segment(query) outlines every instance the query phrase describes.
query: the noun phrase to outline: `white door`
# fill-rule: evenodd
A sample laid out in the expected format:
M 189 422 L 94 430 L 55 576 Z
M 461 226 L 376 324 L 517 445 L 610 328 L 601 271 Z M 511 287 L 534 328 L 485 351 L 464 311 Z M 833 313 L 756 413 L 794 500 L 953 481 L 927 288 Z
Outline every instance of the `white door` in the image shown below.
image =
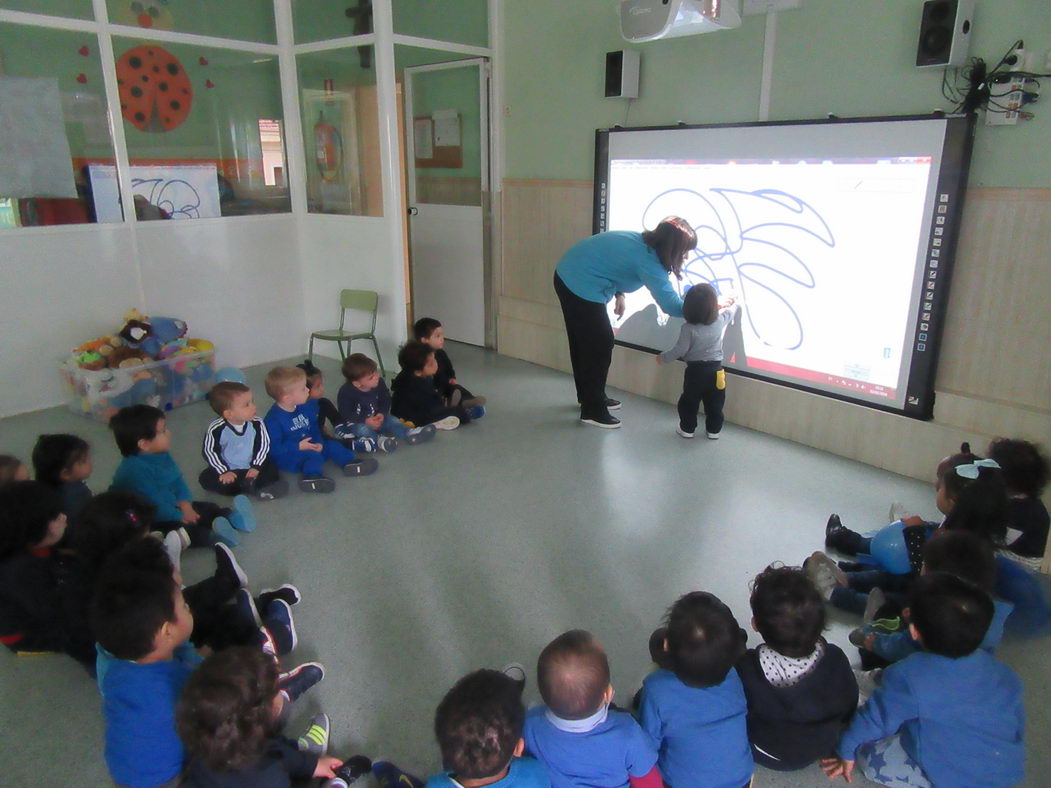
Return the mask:
M 489 191 L 488 118 L 489 67 L 485 58 L 405 68 L 406 127 L 413 320 L 431 316 L 442 322 L 447 338 L 480 346 L 486 345 L 485 213 Z

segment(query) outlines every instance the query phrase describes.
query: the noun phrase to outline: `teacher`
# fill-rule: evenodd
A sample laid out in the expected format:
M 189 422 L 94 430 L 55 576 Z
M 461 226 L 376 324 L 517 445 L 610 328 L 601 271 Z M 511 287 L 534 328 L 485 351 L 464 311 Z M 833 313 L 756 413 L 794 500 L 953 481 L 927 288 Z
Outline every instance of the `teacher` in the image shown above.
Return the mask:
M 624 313 L 624 295 L 645 285 L 661 309 L 672 317 L 682 317 L 682 300 L 669 279 L 669 273 L 681 279 L 681 269 L 687 254 L 697 246 L 697 235 L 686 221 L 678 217 L 666 217 L 654 229 L 643 232 L 609 231 L 585 238 L 572 246 L 557 265 L 553 279 L 564 317 L 578 401 L 581 407 L 580 419 L 584 424 L 611 429 L 620 428 L 620 421 L 608 411 L 619 409 L 621 403 L 606 396 L 605 387 L 615 338 L 607 311 L 609 300 L 616 298 L 614 313 L 619 317 Z

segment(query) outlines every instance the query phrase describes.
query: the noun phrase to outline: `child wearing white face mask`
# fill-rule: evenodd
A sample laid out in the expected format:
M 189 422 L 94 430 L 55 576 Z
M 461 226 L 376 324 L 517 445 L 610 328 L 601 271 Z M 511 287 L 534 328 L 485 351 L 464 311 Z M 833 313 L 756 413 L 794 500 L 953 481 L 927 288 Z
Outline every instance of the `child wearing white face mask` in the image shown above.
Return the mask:
M 601 788 L 660 788 L 663 784 L 657 766 L 657 746 L 629 713 L 610 707 L 613 694 L 607 657 L 601 645 L 585 630 L 573 630 L 557 637 L 541 653 L 537 665 L 538 685 L 545 704 L 528 711 L 523 733 L 527 753 L 547 765 L 553 788 L 574 788 L 586 786 Z

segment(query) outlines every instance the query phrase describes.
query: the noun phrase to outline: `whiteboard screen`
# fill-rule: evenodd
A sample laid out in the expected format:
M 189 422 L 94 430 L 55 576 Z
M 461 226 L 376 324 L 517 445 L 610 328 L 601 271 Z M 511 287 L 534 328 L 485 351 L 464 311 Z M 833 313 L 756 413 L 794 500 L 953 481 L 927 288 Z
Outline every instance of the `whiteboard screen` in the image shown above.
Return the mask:
M 739 298 L 743 306 L 724 343 L 724 365 L 732 371 L 922 418 L 932 417 L 934 369 L 973 129 L 967 118 L 923 118 L 603 130 L 597 136 L 595 231 L 652 229 L 666 215 L 682 216 L 697 230 L 698 246 L 684 266 L 679 293 L 702 281 Z M 643 289 L 627 295 L 624 319 L 610 313 L 618 343 L 657 352 L 673 346 L 682 320 L 667 317 Z

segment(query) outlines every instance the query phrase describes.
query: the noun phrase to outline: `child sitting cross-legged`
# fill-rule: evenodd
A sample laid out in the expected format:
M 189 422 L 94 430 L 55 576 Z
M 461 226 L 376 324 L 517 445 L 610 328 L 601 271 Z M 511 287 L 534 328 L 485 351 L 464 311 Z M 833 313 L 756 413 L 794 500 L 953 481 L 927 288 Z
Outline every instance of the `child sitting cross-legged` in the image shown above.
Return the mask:
M 208 403 L 219 417 L 210 423 L 204 436 L 203 455 L 209 466 L 200 473 L 199 482 L 204 489 L 225 495 L 251 494 L 261 500 L 271 500 L 285 496 L 289 486 L 281 477 L 276 464 L 270 456 L 270 438 L 262 419 L 258 418 L 253 396 L 249 387 L 241 383 L 229 381 L 217 383 L 208 393 Z
M 377 363 L 366 355 L 357 353 L 349 355 L 341 367 L 346 381 L 340 389 L 338 395 L 338 403 L 341 422 L 336 428 L 337 434 L 347 437 L 371 439 L 381 451 L 392 452 L 398 447 L 399 441 L 412 445 L 432 438 L 436 432 L 433 425 L 410 427 L 391 414 L 391 395 L 379 372 Z
M 123 458 L 114 475 L 110 489 L 134 492 L 149 501 L 155 508 L 156 528 L 166 534 L 177 530 L 182 540 L 182 546 L 208 546 L 219 541 L 230 546 L 239 544 L 238 531 L 253 531 L 256 525 L 249 500 L 243 496 L 235 496 L 233 509 L 223 508 L 211 502 L 194 500 L 177 465 L 169 452 L 172 439 L 164 412 L 147 404 L 124 407 L 111 418 L 110 427 Z
M 533 758 L 522 757 L 524 746 L 522 735 L 525 712 L 521 699 L 522 685 L 503 672 L 482 669 L 463 676 L 447 693 L 436 710 L 434 727 L 445 771 L 431 777 L 427 782 L 427 788 L 479 788 L 484 785 L 499 788 L 550 788 L 551 782 L 545 767 Z
M 993 602 L 983 590 L 952 575 L 934 572 L 917 578 L 910 599 L 912 637 L 925 649 L 887 668 L 871 698 L 858 711 L 838 744 L 838 757 L 823 761 L 822 767 L 831 779 L 842 775 L 849 781 L 857 764 L 866 778 L 880 784 L 898 786 L 1014 786 L 1023 779 L 1025 754 L 1022 685 L 1016 674 L 980 647 L 993 617 Z
M 32 457 L 36 480 L 51 486 L 60 492 L 62 499 L 62 510 L 72 521 L 91 497 L 92 493 L 86 482 L 93 470 L 90 447 L 86 440 L 70 434 L 45 434 L 39 436 L 33 450 Z
M 748 733 L 755 762 L 778 771 L 795 771 L 833 753 L 840 734 L 856 708 L 858 700 L 858 685 L 846 655 L 822 637 L 826 621 L 824 600 L 804 572 L 797 567 L 769 566 L 754 579 L 750 601 L 753 615 L 752 626 L 765 640 L 758 648 L 748 650 L 736 665 L 748 704 Z
M 587 631 L 573 630 L 558 636 L 541 651 L 537 667 L 538 685 L 544 704 L 527 712 L 524 730 L 526 751 L 547 767 L 554 788 L 648 788 L 660 788 L 663 784 L 658 770 L 656 745 L 629 713 L 611 707 L 613 693 L 607 656 L 601 645 Z
M 474 395 L 459 383 L 451 361 L 445 349 L 446 340 L 443 325 L 436 318 L 424 317 L 416 321 L 413 326 L 414 338 L 434 349 L 437 369 L 433 377 L 434 385 L 446 405 L 452 406 L 461 405 L 466 408 L 486 405 L 486 397 Z
M 392 413 L 399 418 L 416 426 L 433 424 L 436 429 L 451 430 L 485 415 L 485 409 L 479 404 L 467 409 L 462 405 L 449 406 L 435 388 L 433 378 L 438 369 L 433 348 L 419 341 L 409 341 L 400 349 L 398 358 L 401 369 L 392 384 Z
M 187 781 L 196 788 L 290 788 L 294 779 L 333 778 L 343 764 L 340 759 L 327 755 L 329 732 L 327 714 L 315 717 L 307 733 L 297 742 L 280 734 L 284 699 L 278 687 L 278 669 L 274 660 L 255 648 L 233 646 L 207 658 L 186 683 L 176 710 L 177 729 L 187 751 Z M 364 761 L 369 767 L 368 760 L 356 755 L 351 762 Z
M 1039 446 L 1022 439 L 996 438 L 989 444 L 988 455 L 1001 466 L 1008 493 L 1007 514 L 1009 537 L 1003 554 L 1035 571 L 1040 569 L 1051 527 L 1051 518 L 1041 499 L 1049 479 L 1049 461 Z
M 691 592 L 678 599 L 668 612 L 664 649 L 670 669 L 658 669 L 643 681 L 640 717 L 641 727 L 659 744 L 658 766 L 665 781 L 676 788 L 739 788 L 749 783 L 753 770 L 753 760 L 748 739 L 746 720 L 747 705 L 742 684 L 734 665 L 744 652 L 746 636 L 727 606 L 709 592 Z
M 268 373 L 265 384 L 267 392 L 275 401 L 264 419 L 271 441 L 271 453 L 280 470 L 302 474 L 298 486 L 305 492 L 325 493 L 334 491 L 334 481 L 322 473 L 326 461 L 331 461 L 340 466 L 345 476 L 367 475 L 378 469 L 378 463 L 372 458 L 357 459 L 355 453 L 338 441 L 327 439 L 322 435 L 318 420 L 318 400 L 310 398 L 305 371 L 296 367 L 276 367 Z

